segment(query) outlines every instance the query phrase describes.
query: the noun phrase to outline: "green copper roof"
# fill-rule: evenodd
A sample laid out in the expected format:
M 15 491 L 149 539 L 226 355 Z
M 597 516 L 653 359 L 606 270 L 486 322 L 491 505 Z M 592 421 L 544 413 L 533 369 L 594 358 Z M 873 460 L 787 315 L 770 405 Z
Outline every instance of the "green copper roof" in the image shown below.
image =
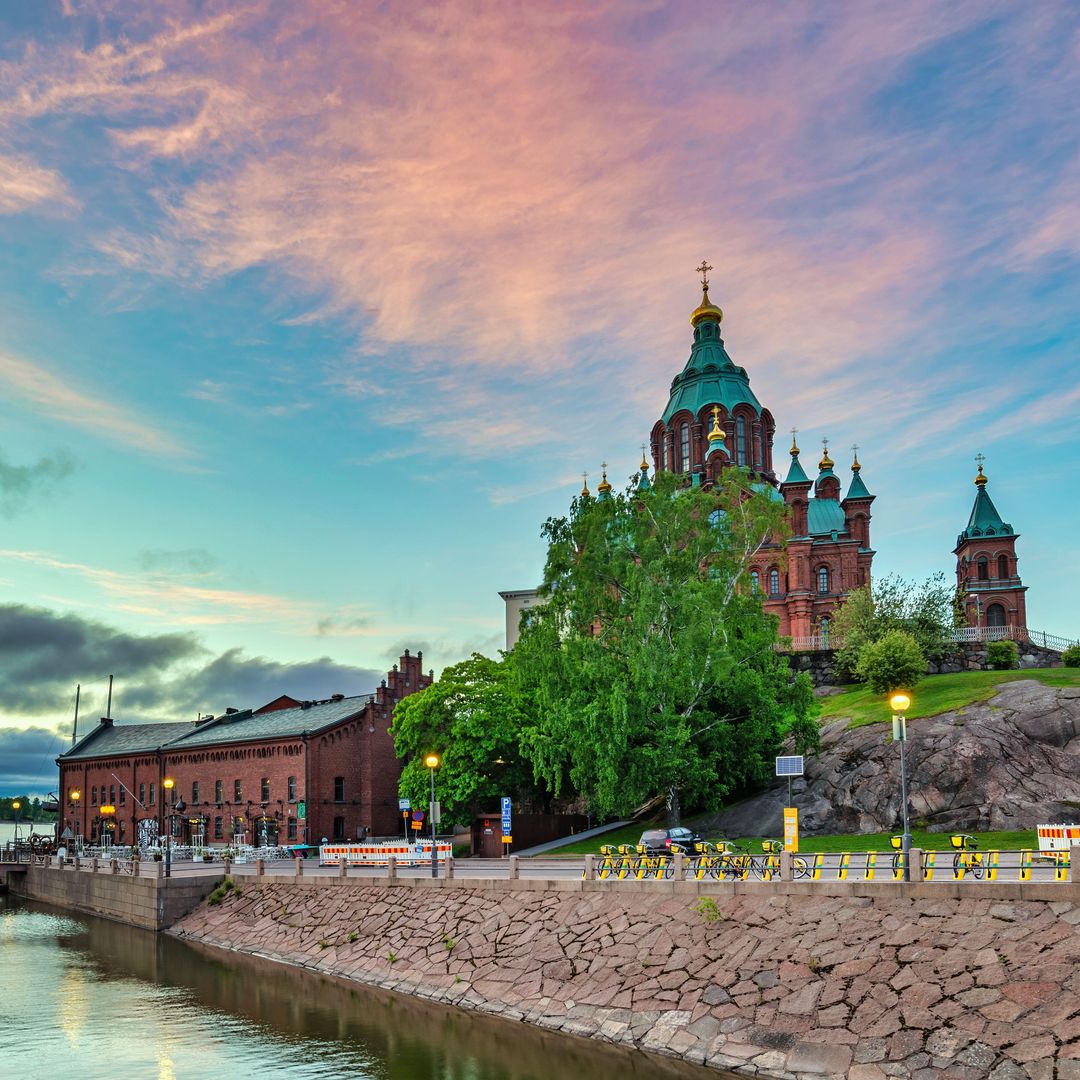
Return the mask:
M 857 471 L 853 471 L 852 479 L 845 499 L 866 499 L 875 498 L 869 492 L 861 478 L 861 472 Z
M 985 484 L 978 486 L 975 502 L 972 509 L 967 528 L 959 535 L 958 542 L 983 536 L 1013 537 L 1017 535 L 1010 524 L 1003 522 L 986 489 Z
M 812 536 L 830 535 L 834 530 L 839 534 L 846 532 L 845 514 L 837 501 L 833 499 L 812 498 L 808 503 L 808 533 Z
M 800 463 L 798 454 L 792 454 L 791 464 L 786 478 L 784 484 L 801 483 L 809 483 L 809 479 L 807 476 Z
M 689 410 L 696 418 L 707 405 L 719 404 L 729 412 L 738 404 L 748 404 L 760 415 L 761 406 L 751 389 L 745 369 L 734 365 L 724 346 L 717 321 L 705 320 L 695 330 L 695 339 L 690 356 L 682 372 L 673 380 L 669 401 L 661 419 L 666 425 L 679 410 Z
M 752 489 L 756 492 L 765 494 L 771 501 L 783 503 L 785 501 L 782 494 L 771 484 L 762 482 L 755 482 L 751 484 Z

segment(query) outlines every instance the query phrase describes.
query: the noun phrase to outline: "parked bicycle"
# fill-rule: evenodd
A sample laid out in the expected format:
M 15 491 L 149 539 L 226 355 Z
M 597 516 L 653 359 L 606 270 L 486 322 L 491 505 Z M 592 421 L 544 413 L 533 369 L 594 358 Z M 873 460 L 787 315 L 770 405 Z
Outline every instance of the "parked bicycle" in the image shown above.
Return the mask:
M 964 834 L 955 834 L 950 837 L 953 848 L 957 850 L 953 863 L 954 877 L 959 879 L 969 874 L 976 879 L 981 879 L 984 875 L 986 868 L 985 857 L 983 853 L 977 851 L 977 842 L 974 837 Z
M 762 840 L 762 849 L 766 856 L 762 866 L 765 872 L 761 876 L 767 880 L 780 876 L 780 854 L 784 849 L 784 842 L 777 840 Z M 810 876 L 810 865 L 805 857 L 793 853 L 791 860 L 791 869 L 793 880 Z

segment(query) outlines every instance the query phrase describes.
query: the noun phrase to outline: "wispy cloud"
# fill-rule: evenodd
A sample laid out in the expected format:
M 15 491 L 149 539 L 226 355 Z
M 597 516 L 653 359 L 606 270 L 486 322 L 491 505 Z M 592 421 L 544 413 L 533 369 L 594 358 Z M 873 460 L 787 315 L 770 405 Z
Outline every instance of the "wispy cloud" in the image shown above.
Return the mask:
M 0 154 L 0 214 L 11 214 L 45 207 L 73 209 L 77 204 L 61 174 L 55 170 L 42 167 L 29 158 Z
M 9 396 L 20 398 L 33 409 L 68 426 L 89 432 L 108 441 L 121 444 L 148 454 L 172 459 L 179 462 L 191 460 L 193 452 L 166 432 L 147 423 L 132 410 L 127 410 L 112 401 L 76 387 L 66 379 L 41 366 L 7 352 L 0 351 L 0 382 L 5 383 Z

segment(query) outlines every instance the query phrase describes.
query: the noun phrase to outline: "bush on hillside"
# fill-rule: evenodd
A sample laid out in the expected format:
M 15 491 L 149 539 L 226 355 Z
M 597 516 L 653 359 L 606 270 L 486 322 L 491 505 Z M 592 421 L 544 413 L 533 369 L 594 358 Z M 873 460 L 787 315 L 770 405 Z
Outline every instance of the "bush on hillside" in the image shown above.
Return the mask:
M 1010 640 L 1003 640 L 989 642 L 987 647 L 988 661 L 993 670 L 1010 670 L 1019 667 L 1019 652 L 1017 644 Z
M 914 635 L 901 630 L 890 630 L 877 640 L 864 645 L 860 651 L 856 668 L 858 680 L 866 682 L 873 693 L 886 694 L 898 689 L 912 689 L 926 672 L 926 659 Z
M 1062 654 L 1062 660 L 1064 665 L 1070 667 L 1080 667 L 1080 643 L 1065 649 Z

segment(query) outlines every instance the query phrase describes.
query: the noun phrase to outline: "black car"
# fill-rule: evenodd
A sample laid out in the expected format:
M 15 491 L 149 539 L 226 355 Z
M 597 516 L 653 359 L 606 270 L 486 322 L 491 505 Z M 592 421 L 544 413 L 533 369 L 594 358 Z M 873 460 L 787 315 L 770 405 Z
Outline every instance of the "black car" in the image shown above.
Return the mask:
M 673 845 L 677 845 L 679 849 L 688 854 L 694 854 L 694 844 L 702 841 L 702 837 L 690 829 L 683 827 L 645 830 L 639 841 L 639 846 L 646 846 L 648 855 L 654 855 L 671 853 Z

